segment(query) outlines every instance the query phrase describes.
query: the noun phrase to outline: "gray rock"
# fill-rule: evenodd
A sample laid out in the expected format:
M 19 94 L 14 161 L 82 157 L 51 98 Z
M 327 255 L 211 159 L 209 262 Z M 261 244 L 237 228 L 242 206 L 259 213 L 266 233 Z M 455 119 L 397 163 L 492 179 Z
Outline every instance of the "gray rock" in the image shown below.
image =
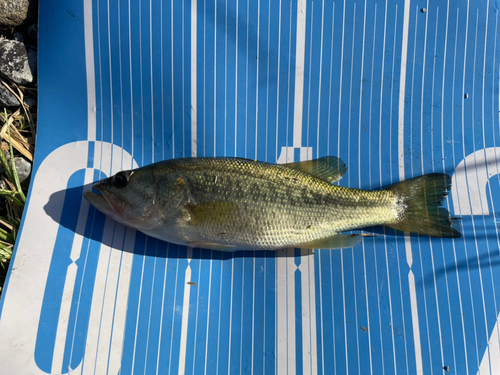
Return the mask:
M 13 106 L 19 106 L 20 104 L 19 100 L 0 82 L 0 106 L 10 107 Z
M 29 66 L 28 53 L 23 43 L 13 40 L 0 39 L 0 73 L 19 84 L 25 84 L 33 81 L 33 76 Z
M 25 97 L 24 99 L 24 103 L 30 107 L 36 107 L 37 105 L 37 100 L 35 98 L 29 97 Z
M 28 0 L 0 0 L 0 28 L 12 28 L 20 25 L 27 18 L 30 1 Z
M 35 79 L 37 71 L 37 49 L 28 46 L 26 49 L 27 49 L 28 61 L 28 65 L 31 72 L 33 79 Z
M 31 164 L 22 157 L 19 156 L 14 158 L 14 161 L 16 169 L 20 183 L 23 183 L 29 176 L 31 172 Z M 11 165 L 11 160 L 8 151 L 4 152 L 8 163 L 10 167 Z M 0 165 L 0 173 L 6 174 L 6 170 L 4 169 L 3 165 Z
M 14 164 L 15 162 L 16 169 L 20 183 L 21 183 L 26 180 L 29 176 L 31 172 L 31 164 L 22 157 L 14 157 Z
M 27 32 L 30 39 L 37 44 L 38 36 L 38 24 L 33 24 L 28 28 Z
M 25 39 L 23 33 L 19 31 L 15 31 L 17 32 L 14 32 L 13 36 L 14 40 L 18 41 L 19 42 L 24 43 Z

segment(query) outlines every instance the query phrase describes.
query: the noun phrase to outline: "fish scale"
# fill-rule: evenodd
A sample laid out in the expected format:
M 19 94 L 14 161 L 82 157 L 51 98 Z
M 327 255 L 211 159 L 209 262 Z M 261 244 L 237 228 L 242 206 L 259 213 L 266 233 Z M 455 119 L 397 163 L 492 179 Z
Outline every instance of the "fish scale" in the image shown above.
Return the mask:
M 90 193 L 85 196 L 100 210 L 127 225 L 132 226 L 154 237 L 179 244 L 220 250 L 261 249 L 271 250 L 288 247 L 329 248 L 353 246 L 361 241 L 360 236 L 342 235 L 341 232 L 373 225 L 388 225 L 398 229 L 445 237 L 455 237 L 461 234 L 453 228 L 455 219 L 443 208 L 439 207 L 451 186 L 450 176 L 434 174 L 403 182 L 381 191 L 370 191 L 336 186 L 331 183 L 339 180 L 346 171 L 345 163 L 335 157 L 326 157 L 311 161 L 279 165 L 238 158 L 192 158 L 168 160 L 130 171 L 119 172 L 120 178 L 111 177 L 94 185 L 101 195 Z

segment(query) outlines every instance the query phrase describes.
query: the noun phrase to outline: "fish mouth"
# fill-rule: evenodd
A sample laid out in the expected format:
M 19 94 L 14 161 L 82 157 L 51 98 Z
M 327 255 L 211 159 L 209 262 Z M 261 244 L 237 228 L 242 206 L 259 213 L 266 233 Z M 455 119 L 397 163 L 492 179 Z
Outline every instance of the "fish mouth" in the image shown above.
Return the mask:
M 112 193 L 103 189 L 99 185 L 101 184 L 97 184 L 92 187 L 98 192 L 86 191 L 83 196 L 94 206 L 103 213 L 107 214 L 111 214 L 112 216 L 121 215 L 125 208 L 125 202 L 117 197 Z

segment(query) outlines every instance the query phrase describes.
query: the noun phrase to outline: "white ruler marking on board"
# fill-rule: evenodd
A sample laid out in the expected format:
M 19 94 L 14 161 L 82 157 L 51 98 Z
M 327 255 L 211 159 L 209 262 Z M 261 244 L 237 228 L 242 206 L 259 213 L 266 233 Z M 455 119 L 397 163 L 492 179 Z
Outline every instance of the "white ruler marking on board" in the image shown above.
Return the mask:
M 404 154 L 404 123 L 406 80 L 407 54 L 408 48 L 408 39 L 410 8 L 410 0 L 405 0 L 404 9 L 403 32 L 401 59 L 400 81 L 399 94 L 398 125 L 398 145 L 399 167 L 399 178 L 401 182 L 405 179 Z M 413 331 L 417 374 L 423 374 L 422 356 L 421 352 L 420 333 L 415 281 L 413 272 L 411 268 L 413 261 L 410 236 L 405 235 L 405 244 L 407 263 L 410 268 L 408 276 Z

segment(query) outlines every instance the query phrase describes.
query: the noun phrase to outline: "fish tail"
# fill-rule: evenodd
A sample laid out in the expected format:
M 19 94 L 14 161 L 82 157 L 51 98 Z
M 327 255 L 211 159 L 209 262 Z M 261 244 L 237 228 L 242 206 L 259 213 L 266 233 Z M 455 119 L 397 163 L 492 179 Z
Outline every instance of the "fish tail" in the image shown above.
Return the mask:
M 398 198 L 398 207 L 400 207 L 399 222 L 387 225 L 393 228 L 404 231 L 431 236 L 453 238 L 461 237 L 462 235 L 456 228 L 459 218 L 453 217 L 446 208 L 440 207 L 451 188 L 451 176 L 444 174 L 433 173 L 398 183 L 386 189 L 393 192 Z

